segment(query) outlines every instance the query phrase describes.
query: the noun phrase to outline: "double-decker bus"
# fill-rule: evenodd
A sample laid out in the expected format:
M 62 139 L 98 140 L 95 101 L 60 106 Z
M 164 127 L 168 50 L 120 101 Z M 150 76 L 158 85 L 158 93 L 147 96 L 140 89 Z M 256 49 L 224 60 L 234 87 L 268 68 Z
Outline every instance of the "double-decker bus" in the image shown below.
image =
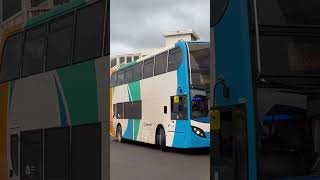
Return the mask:
M 211 6 L 211 31 L 214 38 L 214 56 L 215 72 L 214 101 L 212 109 L 212 179 L 229 180 L 305 180 L 320 179 L 320 86 L 320 12 L 320 2 L 315 0 L 214 0 Z
M 185 148 L 192 148 L 209 147 L 210 143 L 210 129 L 208 116 L 209 80 L 209 43 L 205 42 L 186 42 L 181 40 L 174 44 L 139 60 L 133 62 L 120 67 L 111 75 L 112 108 L 111 110 L 113 118 L 112 123 L 113 131 L 119 142 L 125 139 L 158 145 L 164 151 L 166 147 Z
M 107 57 L 109 53 L 109 22 L 108 7 L 109 1 L 103 0 L 90 1 L 80 0 L 74 0 L 69 3 L 59 6 L 42 15 L 33 18 L 23 24 L 8 29 L 1 47 L 0 74 L 0 180 L 42 180 L 59 179 L 82 180 L 94 180 L 109 179 L 108 169 L 109 156 L 108 151 L 109 133 L 107 120 L 109 111 L 107 107 L 109 90 L 108 65 Z

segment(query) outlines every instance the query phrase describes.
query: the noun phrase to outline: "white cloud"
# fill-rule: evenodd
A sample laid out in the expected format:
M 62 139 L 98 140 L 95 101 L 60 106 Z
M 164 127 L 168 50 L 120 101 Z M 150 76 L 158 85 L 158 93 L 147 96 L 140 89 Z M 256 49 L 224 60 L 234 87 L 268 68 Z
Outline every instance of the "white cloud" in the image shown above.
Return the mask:
M 164 44 L 163 32 L 185 29 L 192 29 L 200 35 L 201 40 L 209 41 L 210 37 L 209 26 L 210 28 L 210 0 L 111 0 L 111 12 L 110 16 L 111 22 L 110 40 L 111 46 L 111 54 L 132 51 L 143 48 L 162 47 Z

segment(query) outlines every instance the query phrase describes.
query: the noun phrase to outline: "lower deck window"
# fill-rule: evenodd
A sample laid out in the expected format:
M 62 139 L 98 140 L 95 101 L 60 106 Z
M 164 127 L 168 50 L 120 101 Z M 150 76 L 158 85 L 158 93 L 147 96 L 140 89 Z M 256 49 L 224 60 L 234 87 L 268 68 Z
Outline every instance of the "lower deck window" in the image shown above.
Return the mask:
M 115 104 L 113 105 L 114 107 L 114 114 L 117 119 L 141 119 L 142 117 L 142 102 L 140 101 L 133 101 L 131 102 L 127 102 Z

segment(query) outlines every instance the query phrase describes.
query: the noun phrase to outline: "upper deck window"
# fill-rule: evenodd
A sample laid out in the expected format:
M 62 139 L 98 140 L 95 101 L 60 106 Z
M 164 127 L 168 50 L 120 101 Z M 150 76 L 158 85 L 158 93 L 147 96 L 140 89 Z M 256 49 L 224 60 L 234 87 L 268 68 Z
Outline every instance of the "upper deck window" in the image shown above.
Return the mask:
M 143 70 L 143 78 L 148 78 L 153 76 L 154 68 L 154 59 L 153 57 L 144 61 Z
M 155 75 L 159 75 L 165 73 L 166 73 L 167 65 L 168 52 L 165 52 L 160 54 L 156 56 L 155 57 Z
M 193 86 L 202 86 L 206 85 L 209 86 L 210 82 L 210 73 L 209 52 L 209 43 L 189 43 L 190 58 L 191 68 L 191 75 L 192 81 L 191 81 Z
M 133 66 L 134 68 L 134 74 L 133 81 L 137 81 L 142 79 L 142 69 L 143 63 L 141 62 Z
M 103 31 L 105 22 L 104 21 L 104 17 L 105 13 L 104 12 L 105 9 L 103 1 L 99 1 L 101 2 L 91 5 L 93 6 L 86 7 L 77 11 L 77 18 L 75 35 L 74 52 L 74 62 L 79 62 L 97 57 L 102 54 L 102 49 Z
M 168 72 L 173 71 L 178 69 L 181 63 L 182 59 L 182 53 L 180 48 L 175 48 L 169 51 L 168 64 Z
M 125 84 L 128 83 L 132 82 L 133 78 L 133 75 L 134 71 L 133 67 L 130 67 L 126 69 L 124 81 Z
M 120 64 L 124 63 L 125 61 L 125 57 L 120 57 Z
M 128 56 L 130 57 L 125 58 L 127 59 L 127 63 L 128 63 L 132 62 L 132 57 Z
M 69 15 L 66 17 L 64 17 L 51 23 L 49 26 L 49 30 L 48 43 L 47 53 L 46 70 L 50 70 L 61 67 L 67 65 L 71 62 L 73 32 L 74 16 L 75 15 Z
M 26 32 L 26 34 L 24 48 L 23 62 L 22 69 L 22 77 L 35 74 L 43 72 L 45 53 L 46 37 L 47 27 L 46 25 L 42 25 Z
M 117 65 L 117 59 L 115 58 L 111 60 L 111 67 L 113 67 Z
M 124 79 L 124 75 L 125 71 L 123 70 L 122 70 L 118 72 L 117 83 L 118 86 L 123 84 Z
M 2 0 L 2 21 L 4 21 L 8 19 L 16 14 L 22 10 L 22 0 Z
M 111 86 L 112 87 L 116 86 L 117 80 L 117 73 L 113 73 L 111 76 L 110 84 Z
M 8 38 L 5 45 L 3 52 L 2 58 L 2 62 L 0 64 L 1 69 L 0 70 L 0 82 L 3 82 L 19 78 L 20 74 L 20 63 L 21 55 L 22 37 L 22 33 L 19 33 Z

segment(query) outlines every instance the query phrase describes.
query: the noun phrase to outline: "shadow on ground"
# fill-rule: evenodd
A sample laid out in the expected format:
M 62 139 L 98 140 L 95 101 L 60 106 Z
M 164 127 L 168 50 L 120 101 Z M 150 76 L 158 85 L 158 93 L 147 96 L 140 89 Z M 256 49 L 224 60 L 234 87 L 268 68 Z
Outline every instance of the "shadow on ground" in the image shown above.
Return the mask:
M 169 148 L 169 146 L 166 150 L 166 152 L 176 153 L 180 154 L 193 155 L 205 155 L 210 154 L 210 148 L 191 148 L 187 149 Z M 158 147 L 156 145 L 140 142 L 128 140 L 123 140 L 123 143 L 126 144 L 130 145 L 143 147 L 153 149 L 158 149 Z M 111 139 L 112 141 L 116 141 L 116 139 L 112 138 Z M 160 152 L 160 149 L 159 150 Z

